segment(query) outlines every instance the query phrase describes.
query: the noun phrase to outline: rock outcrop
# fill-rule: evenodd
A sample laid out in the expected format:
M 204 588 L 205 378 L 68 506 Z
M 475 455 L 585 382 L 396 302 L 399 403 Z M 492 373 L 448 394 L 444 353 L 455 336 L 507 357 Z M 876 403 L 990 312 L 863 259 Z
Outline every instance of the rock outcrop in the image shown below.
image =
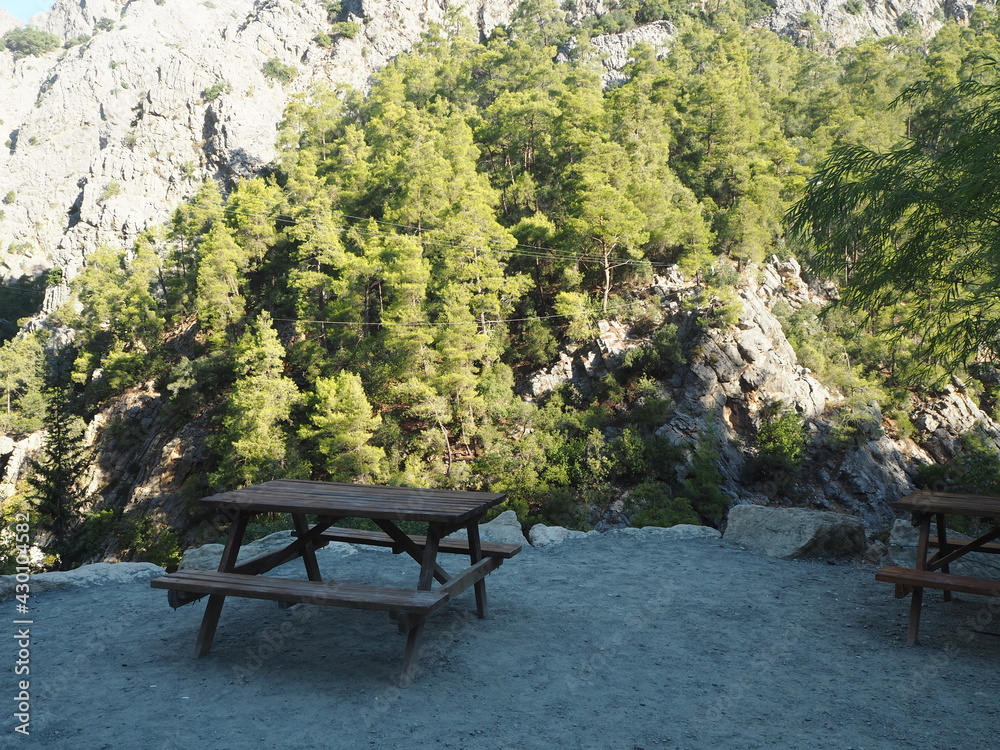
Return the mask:
M 967 23 L 977 0 L 889 0 L 879 3 L 862 0 L 777 0 L 774 11 L 760 24 L 790 38 L 798 44 L 833 51 L 858 42 L 867 37 L 876 38 L 914 34 L 925 40 L 931 38 L 941 27 L 946 19 L 954 19 L 961 23 Z
M 358 24 L 358 35 L 335 34 L 328 49 L 314 40 L 332 28 L 325 2 L 318 0 L 217 0 L 211 3 L 98 0 L 59 0 L 38 25 L 70 45 L 38 57 L 15 58 L 8 50 L 0 51 L 0 115 L 8 145 L 0 154 L 0 196 L 5 196 L 4 219 L 0 223 L 0 277 L 15 277 L 59 265 L 72 278 L 87 254 L 100 245 L 127 247 L 144 228 L 160 223 L 209 176 L 224 181 L 254 173 L 273 159 L 277 125 L 291 96 L 316 84 L 346 84 L 363 90 L 373 72 L 415 43 L 431 23 L 444 21 L 447 4 L 408 5 L 382 0 L 344 2 L 341 20 Z M 517 0 L 472 0 L 461 5 L 483 34 L 510 17 Z M 284 66 L 291 78 L 284 82 L 264 71 L 269 60 Z
M 725 541 L 771 557 L 786 559 L 805 557 L 833 558 L 846 557 L 862 557 L 867 546 L 865 530 L 859 519 L 850 515 L 799 508 L 778 508 L 753 505 L 739 505 L 730 510 L 727 527 L 724 536 Z

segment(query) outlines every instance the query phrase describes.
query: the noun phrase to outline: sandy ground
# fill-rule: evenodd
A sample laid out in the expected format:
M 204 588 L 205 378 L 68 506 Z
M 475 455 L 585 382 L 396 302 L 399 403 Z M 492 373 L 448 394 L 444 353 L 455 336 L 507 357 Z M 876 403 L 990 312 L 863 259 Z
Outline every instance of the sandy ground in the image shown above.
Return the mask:
M 591 536 L 519 555 L 488 577 L 491 618 L 477 620 L 471 590 L 429 619 L 416 683 L 405 691 L 395 686 L 405 641 L 385 614 L 300 605 L 283 611 L 271 602 L 228 599 L 211 655 L 197 661 L 191 656 L 204 602 L 171 611 L 164 592 L 137 583 L 48 592 L 32 598 L 30 737 L 14 732 L 16 646 L 8 639 L 2 687 L 7 702 L 0 746 L 69 749 L 460 748 L 491 750 L 530 748 L 838 748 L 997 748 L 1000 704 L 1000 601 L 958 594 L 950 604 L 929 591 L 918 648 L 904 645 L 908 601 L 894 600 L 891 586 L 875 582 L 869 566 L 769 559 L 712 539 L 670 540 L 647 533 Z M 413 585 L 416 564 L 383 551 L 343 552 L 323 550 L 320 561 L 329 579 Z M 9 623 L 17 617 L 11 600 L 1 603 Z

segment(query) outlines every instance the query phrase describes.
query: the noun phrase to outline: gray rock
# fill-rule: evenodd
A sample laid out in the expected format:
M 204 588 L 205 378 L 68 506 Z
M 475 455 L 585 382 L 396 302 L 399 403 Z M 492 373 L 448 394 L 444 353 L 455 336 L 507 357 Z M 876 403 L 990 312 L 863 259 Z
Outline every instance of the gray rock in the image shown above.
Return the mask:
M 179 568 L 184 569 L 207 570 L 217 570 L 224 548 L 224 544 L 208 544 L 184 552 Z M 254 558 L 283 548 L 293 540 L 290 530 L 276 532 L 247 544 L 241 548 L 238 557 L 238 562 L 244 562 Z M 324 547 L 319 553 L 353 554 L 357 551 L 354 546 L 348 544 L 335 542 Z
M 837 513 L 799 508 L 780 508 L 752 505 L 737 505 L 730 510 L 725 537 L 726 541 L 775 558 L 822 557 L 861 557 L 867 547 L 864 527 L 861 521 L 855 517 Z
M 641 533 L 652 535 L 669 539 L 691 539 L 698 538 L 719 539 L 722 535 L 720 531 L 711 527 L 691 524 L 678 524 L 671 527 L 657 527 L 653 526 L 643 527 L 640 529 Z
M 491 521 L 479 526 L 481 541 L 509 544 L 521 544 L 523 549 L 528 549 L 529 545 L 525 544 L 526 540 L 515 512 L 511 510 L 506 510 Z M 467 537 L 466 531 L 463 529 L 453 534 L 448 538 L 463 539 Z
M 145 583 L 166 573 L 164 569 L 152 563 L 109 563 L 104 562 L 81 566 L 73 570 L 42 573 L 31 575 L 29 579 L 30 591 L 32 595 L 47 591 L 70 587 L 86 587 L 106 584 Z M 16 591 L 17 575 L 0 576 L 0 600 L 12 596 Z
M 539 523 L 531 527 L 528 534 L 528 538 L 532 546 L 540 548 L 558 544 L 569 538 L 577 538 L 586 536 L 587 532 L 575 530 L 571 530 L 561 526 L 549 526 Z

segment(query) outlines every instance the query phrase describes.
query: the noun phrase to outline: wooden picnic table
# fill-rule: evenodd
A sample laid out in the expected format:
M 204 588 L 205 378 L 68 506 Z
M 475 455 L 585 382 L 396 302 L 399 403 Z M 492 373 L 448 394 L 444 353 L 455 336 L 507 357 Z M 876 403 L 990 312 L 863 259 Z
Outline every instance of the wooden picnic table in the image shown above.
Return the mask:
M 876 575 L 876 580 L 895 584 L 895 594 L 898 599 L 911 594 L 907 643 L 912 646 L 917 643 L 923 592 L 924 588 L 943 589 L 945 601 L 950 600 L 952 591 L 989 596 L 1000 596 L 1000 579 L 957 575 L 950 572 L 950 563 L 971 552 L 1000 553 L 1000 544 L 993 543 L 1000 537 L 1000 498 L 980 495 L 920 491 L 911 494 L 894 503 L 893 508 L 912 512 L 912 523 L 919 531 L 915 565 L 913 569 L 892 566 L 881 569 Z M 972 540 L 958 539 L 947 534 L 947 515 L 967 516 L 995 521 L 987 532 Z M 936 535 L 931 535 L 931 521 L 936 523 Z
M 175 608 L 209 596 L 196 644 L 196 657 L 209 653 L 226 595 L 275 600 L 285 605 L 304 603 L 387 611 L 407 637 L 400 685 L 407 688 L 413 680 L 426 617 L 468 588 L 474 587 L 478 617 L 485 618 L 488 610 L 484 577 L 520 551 L 520 545 L 481 542 L 478 525 L 488 510 L 506 499 L 504 494 L 290 480 L 278 480 L 212 496 L 199 501 L 231 517 L 229 533 L 217 571 L 181 570 L 153 580 L 151 586 L 168 590 L 168 602 Z M 323 582 L 314 551 L 333 541 L 391 547 L 395 553 L 406 553 L 421 564 L 414 589 Z M 259 513 L 290 513 L 293 524 L 293 541 L 283 549 L 237 564 L 237 558 L 249 520 Z M 262 574 L 297 558 L 302 558 L 308 580 L 271 577 Z M 469 567 L 450 575 L 438 562 L 439 552 L 468 556 Z M 381 532 L 335 527 L 335 523 L 345 518 L 371 519 Z M 427 535 L 408 535 L 397 526 L 399 521 L 419 521 L 428 523 Z M 467 530 L 467 540 L 444 538 L 463 528 Z

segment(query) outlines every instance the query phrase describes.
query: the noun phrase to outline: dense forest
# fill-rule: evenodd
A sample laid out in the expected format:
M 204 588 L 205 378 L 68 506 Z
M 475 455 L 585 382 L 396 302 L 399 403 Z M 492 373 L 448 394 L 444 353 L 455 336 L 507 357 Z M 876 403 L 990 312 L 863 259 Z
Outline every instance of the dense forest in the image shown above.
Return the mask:
M 634 524 L 721 523 L 729 498 L 719 491 L 714 438 L 708 434 L 687 454 L 654 433 L 672 407 L 660 384 L 692 354 L 647 289 L 651 277 L 673 266 L 704 285 L 690 304 L 700 327 L 731 325 L 737 284 L 770 256 L 812 258 L 814 237 L 788 233 L 786 215 L 831 152 L 857 146 L 883 153 L 935 127 L 942 115 L 964 105 L 953 93 L 960 80 L 995 76 L 984 60 L 1000 55 L 1000 19 L 994 9 L 977 5 L 969 27 L 948 23 L 930 43 L 909 35 L 866 41 L 830 56 L 749 25 L 765 8 L 754 2 L 723 1 L 697 13 L 677 3 L 628 3 L 586 27 L 569 27 L 554 2 L 526 1 L 512 22 L 483 41 L 457 16 L 376 75 L 369 92 L 315 89 L 289 106 L 279 133 L 279 159 L 265 175 L 224 186 L 209 180 L 165 227 L 147 231 L 132 248 L 98 250 L 72 284 L 76 298 L 26 334 L 8 326 L 0 354 L 3 432 L 22 435 L 48 424 L 52 436 L 8 512 L 21 503 L 38 502 L 62 562 L 86 559 L 100 534 L 123 533 L 127 521 L 79 488 L 84 420 L 125 390 L 150 381 L 169 399 L 170 418 L 179 425 L 199 418 L 212 425 L 204 473 L 186 490 L 192 497 L 280 477 L 502 490 L 521 519 L 586 528 L 597 509 L 628 490 L 637 508 Z M 945 371 L 930 364 L 918 337 L 900 338 L 896 321 L 905 296 L 867 316 L 840 307 L 776 310 L 802 362 L 832 387 L 872 393 L 903 423 L 911 392 L 938 386 Z M 525 376 L 551 363 L 559 348 L 591 341 L 599 318 L 620 320 L 649 338 L 587 397 L 567 387 L 536 403 L 517 394 Z M 677 26 L 669 55 L 637 46 L 620 85 L 605 88 L 590 35 L 666 17 Z M 759 437 L 757 471 L 776 461 L 793 468 L 807 439 L 797 415 L 774 412 Z M 13 320 L 35 311 L 45 280 L 22 279 L 5 289 L 0 317 Z M 132 519 L 126 549 L 150 527 Z M 176 553 L 168 542 L 157 547 L 158 562 Z M 672 468 L 685 460 L 691 465 L 683 481 Z

